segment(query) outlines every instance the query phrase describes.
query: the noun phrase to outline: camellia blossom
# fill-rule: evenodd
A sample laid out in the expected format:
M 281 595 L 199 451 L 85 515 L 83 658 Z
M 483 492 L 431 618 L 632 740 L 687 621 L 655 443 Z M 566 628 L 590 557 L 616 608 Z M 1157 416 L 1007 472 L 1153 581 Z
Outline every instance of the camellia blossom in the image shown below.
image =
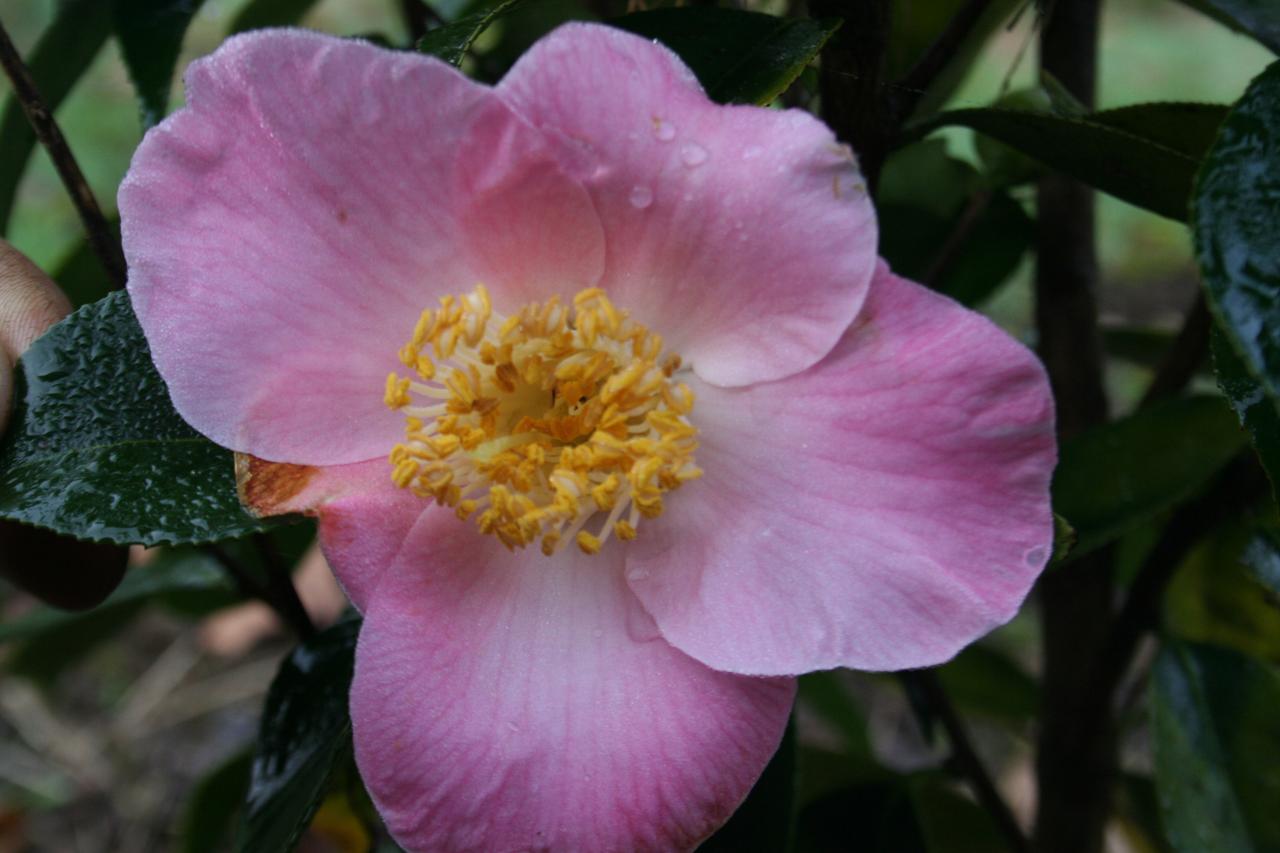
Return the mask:
M 146 136 L 119 196 L 133 305 L 179 413 L 206 436 L 237 451 L 243 499 L 256 513 L 313 512 L 331 566 L 363 618 L 350 699 L 357 765 L 395 839 L 410 850 L 671 850 L 692 848 L 726 821 L 779 745 L 799 673 L 826 668 L 896 669 L 937 664 L 1014 613 L 1048 558 L 1053 531 L 1047 491 L 1055 455 L 1051 393 L 1036 358 L 984 318 L 893 274 L 877 259 L 875 218 L 852 153 L 809 114 L 710 103 L 688 69 L 663 46 L 602 26 L 569 24 L 536 43 L 496 88 L 479 85 L 436 59 L 295 30 L 237 36 L 187 72 L 188 105 Z

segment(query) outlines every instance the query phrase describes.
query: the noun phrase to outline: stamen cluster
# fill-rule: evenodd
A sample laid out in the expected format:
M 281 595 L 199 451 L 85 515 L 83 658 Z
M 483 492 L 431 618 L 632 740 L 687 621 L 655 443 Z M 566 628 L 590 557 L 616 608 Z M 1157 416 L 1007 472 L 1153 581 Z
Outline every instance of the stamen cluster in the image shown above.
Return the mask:
M 688 386 L 673 379 L 682 362 L 677 354 L 664 355 L 662 338 L 617 309 L 600 288 L 579 291 L 570 309 L 556 298 L 528 305 L 512 316 L 496 314 L 484 285 L 477 285 L 468 295 L 442 297 L 439 308 L 424 310 L 399 358 L 414 376 L 388 375 L 385 394 L 387 405 L 406 414 L 406 439 L 390 452 L 395 485 L 454 509 L 462 520 L 474 515 L 479 531 L 497 536 L 509 549 L 522 548 L 540 539 L 542 553 L 550 555 L 571 538 L 588 555 L 598 552 L 611 533 L 623 540 L 635 539 L 640 517 L 654 518 L 664 512 L 663 494 L 702 474 L 694 463 L 697 430 L 687 420 L 695 399 Z M 597 515 L 604 516 L 595 533 L 582 529 Z

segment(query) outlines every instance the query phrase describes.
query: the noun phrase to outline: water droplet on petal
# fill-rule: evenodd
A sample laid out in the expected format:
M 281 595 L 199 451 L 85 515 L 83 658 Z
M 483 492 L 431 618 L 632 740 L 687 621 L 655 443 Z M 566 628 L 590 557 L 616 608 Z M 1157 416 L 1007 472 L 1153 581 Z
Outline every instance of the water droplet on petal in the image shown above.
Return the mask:
M 638 567 L 629 569 L 626 574 L 626 578 L 630 581 L 641 581 L 649 577 L 649 572 L 646 570 Z
M 699 166 L 707 161 L 709 155 L 707 150 L 700 145 L 694 142 L 686 142 L 681 149 L 681 158 L 684 164 L 691 168 Z
M 652 190 L 647 187 L 637 185 L 632 188 L 629 196 L 629 200 L 632 206 L 638 209 L 644 209 L 650 206 L 653 201 L 653 195 Z
M 670 141 L 675 138 L 676 132 L 675 127 L 670 122 L 654 117 L 653 122 L 654 134 L 657 139 L 661 141 Z

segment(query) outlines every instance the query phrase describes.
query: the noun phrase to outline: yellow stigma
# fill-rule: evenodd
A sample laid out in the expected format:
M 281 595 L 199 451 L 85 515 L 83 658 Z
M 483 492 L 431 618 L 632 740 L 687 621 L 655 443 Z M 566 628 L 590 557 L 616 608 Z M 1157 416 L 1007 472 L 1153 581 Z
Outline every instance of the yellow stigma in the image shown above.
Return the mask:
M 406 439 L 391 451 L 392 481 L 422 497 L 454 508 L 459 519 L 473 519 L 477 528 L 513 549 L 536 543 L 549 556 L 571 541 L 587 554 L 598 553 L 609 537 L 634 540 L 641 517 L 654 518 L 664 511 L 663 495 L 702 474 L 694 463 L 697 431 L 688 420 L 695 398 L 688 386 L 672 378 L 680 367 L 680 356 L 663 353 L 662 339 L 615 307 L 601 289 L 586 289 L 575 295 L 571 309 L 553 298 L 506 317 L 494 311 L 485 287 L 478 285 L 466 296 L 441 298 L 439 308 L 424 310 L 399 357 L 412 376 L 388 375 L 384 402 L 406 415 Z

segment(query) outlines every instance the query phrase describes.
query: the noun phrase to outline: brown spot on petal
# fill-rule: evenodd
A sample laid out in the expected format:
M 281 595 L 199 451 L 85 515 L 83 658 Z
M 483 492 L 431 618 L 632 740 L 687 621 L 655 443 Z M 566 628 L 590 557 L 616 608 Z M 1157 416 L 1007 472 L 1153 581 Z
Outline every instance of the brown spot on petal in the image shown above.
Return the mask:
M 235 473 L 238 493 L 241 501 L 250 512 L 260 517 L 307 511 L 310 507 L 293 505 L 289 502 L 301 493 L 319 470 L 313 466 L 271 462 L 243 453 L 235 453 Z

